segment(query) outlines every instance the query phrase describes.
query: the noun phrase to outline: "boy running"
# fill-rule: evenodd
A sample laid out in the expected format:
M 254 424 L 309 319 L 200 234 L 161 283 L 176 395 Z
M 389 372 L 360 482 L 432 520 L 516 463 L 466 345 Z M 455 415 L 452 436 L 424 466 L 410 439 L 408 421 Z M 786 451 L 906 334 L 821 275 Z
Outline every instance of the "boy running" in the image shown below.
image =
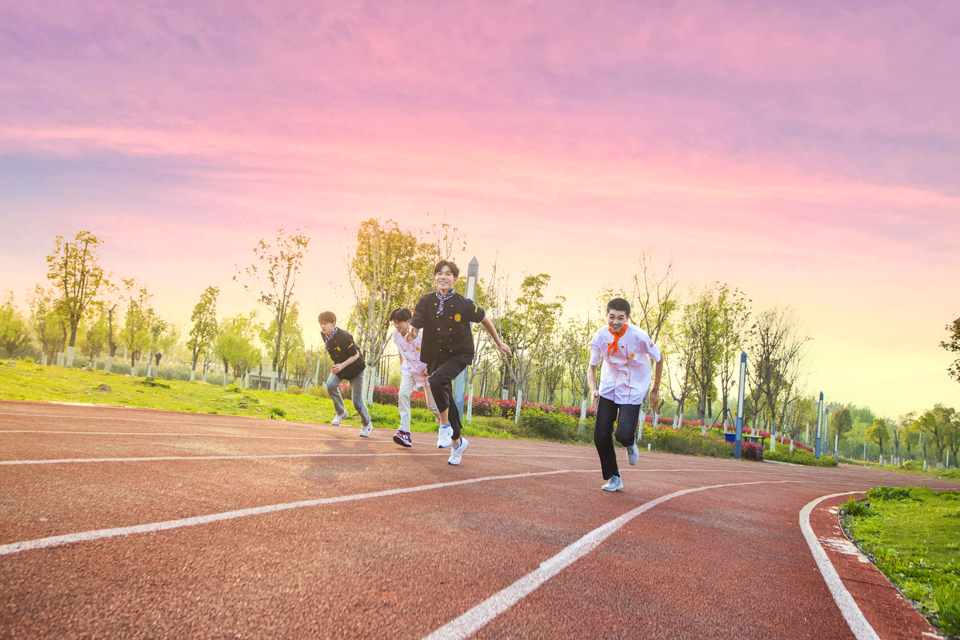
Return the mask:
M 653 409 L 657 412 L 659 404 L 658 392 L 663 366 L 662 353 L 652 342 L 648 334 L 637 326 L 628 324 L 630 313 L 630 304 L 622 298 L 613 298 L 607 305 L 607 327 L 599 330 L 590 343 L 590 361 L 587 377 L 596 411 L 594 442 L 600 458 L 603 477 L 607 482 L 601 489 L 612 492 L 623 489 L 612 438 L 616 421 L 615 437 L 626 449 L 629 465 L 637 464 L 639 457 L 636 435 L 641 405 L 648 391 Z M 600 390 L 597 389 L 596 367 L 603 360 Z M 651 370 L 650 357 L 656 361 L 655 373 Z
M 353 406 L 359 414 L 362 425 L 360 436 L 369 437 L 372 431 L 373 426 L 362 396 L 363 382 L 364 360 L 351 335 L 336 326 L 336 317 L 333 312 L 323 311 L 318 318 L 327 352 L 334 364 L 326 386 L 329 395 L 333 401 L 337 414 L 331 424 L 337 427 L 348 415 L 339 388 L 342 381 L 350 381 Z
M 500 352 L 509 356 L 512 351 L 501 340 L 495 328 L 480 307 L 473 302 L 454 292 L 453 288 L 460 271 L 453 262 L 441 260 L 434 267 L 436 291 L 422 297 L 417 304 L 406 339 L 412 343 L 417 337 L 420 330 L 424 330 L 421 349 L 421 361 L 428 365 L 429 382 L 440 417 L 438 449 L 452 446 L 448 464 L 459 465 L 469 442 L 460 435 L 461 427 L 460 417 L 453 396 L 452 382 L 472 361 L 475 352 L 471 326 L 471 322 L 480 322 L 491 336 Z
M 413 447 L 410 435 L 411 407 L 411 394 L 415 389 L 423 387 L 427 405 L 440 423 L 441 417 L 432 395 L 427 375 L 427 366 L 420 360 L 423 335 L 419 335 L 412 342 L 408 342 L 405 337 L 409 330 L 412 313 L 408 308 L 399 308 L 391 312 L 389 319 L 394 325 L 393 339 L 401 359 L 401 371 L 402 381 L 399 389 L 398 404 L 400 423 L 398 431 L 393 437 L 394 441 L 404 447 Z

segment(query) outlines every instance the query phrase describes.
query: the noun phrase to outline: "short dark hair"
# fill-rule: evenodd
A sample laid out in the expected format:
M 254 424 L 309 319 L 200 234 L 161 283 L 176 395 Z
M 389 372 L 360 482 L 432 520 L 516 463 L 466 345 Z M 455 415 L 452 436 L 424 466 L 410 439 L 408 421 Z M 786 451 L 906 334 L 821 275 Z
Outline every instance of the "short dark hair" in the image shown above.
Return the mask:
M 434 275 L 438 274 L 442 269 L 445 266 L 449 267 L 452 273 L 455 278 L 459 276 L 459 269 L 455 263 L 451 261 L 444 260 L 440 260 L 434 267 Z
M 336 316 L 333 312 L 329 311 L 325 311 L 320 313 L 318 318 L 318 322 L 322 323 L 326 322 L 331 323 L 336 323 Z
M 626 316 L 630 317 L 631 307 L 628 301 L 622 298 L 612 298 L 607 304 L 607 314 L 612 310 L 621 311 L 625 312 Z
M 407 308 L 399 308 L 392 311 L 389 317 L 389 321 L 392 322 L 396 321 L 401 322 L 405 322 L 409 321 L 412 317 L 411 311 Z

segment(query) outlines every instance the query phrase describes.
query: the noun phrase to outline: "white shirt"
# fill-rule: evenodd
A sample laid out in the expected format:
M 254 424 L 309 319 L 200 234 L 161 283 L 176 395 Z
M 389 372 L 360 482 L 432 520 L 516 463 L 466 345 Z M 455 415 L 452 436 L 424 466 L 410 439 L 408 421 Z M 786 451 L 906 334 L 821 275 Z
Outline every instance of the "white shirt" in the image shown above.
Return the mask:
M 420 360 L 421 346 L 424 332 L 420 331 L 417 336 L 412 342 L 409 342 L 395 330 L 393 334 L 393 339 L 399 353 L 401 362 L 401 375 L 413 377 L 415 384 L 414 389 L 429 386 L 428 382 L 427 365 Z
M 590 342 L 590 365 L 596 365 L 603 361 L 598 391 L 601 396 L 620 405 L 641 405 L 651 385 L 653 373 L 650 358 L 659 362 L 663 356 L 645 331 L 634 325 L 627 325 L 627 330 L 619 340 L 616 352 L 609 354 L 609 347 L 614 341 L 615 337 L 608 327 L 601 328 Z

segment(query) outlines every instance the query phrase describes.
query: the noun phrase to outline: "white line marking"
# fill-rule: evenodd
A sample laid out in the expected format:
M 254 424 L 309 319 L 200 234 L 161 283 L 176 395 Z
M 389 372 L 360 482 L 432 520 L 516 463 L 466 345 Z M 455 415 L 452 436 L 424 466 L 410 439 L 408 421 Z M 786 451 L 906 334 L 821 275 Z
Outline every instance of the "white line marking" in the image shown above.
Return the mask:
M 407 452 L 385 453 L 372 452 L 356 453 L 312 453 L 290 454 L 215 456 L 169 456 L 114 458 L 89 458 L 0 461 L 0 466 L 40 465 L 47 464 L 133 462 L 186 461 L 235 460 L 268 459 L 303 458 L 351 457 L 395 457 L 399 456 L 414 457 L 448 457 L 449 453 L 445 450 L 431 453 L 413 453 Z M 486 454 L 477 452 L 472 454 L 470 458 L 490 457 L 499 458 L 522 457 L 529 457 L 529 454 Z M 573 456 L 557 456 L 540 455 L 540 458 L 586 460 L 588 458 Z
M 800 512 L 799 521 L 801 529 L 821 573 L 837 605 L 857 640 L 880 640 L 878 635 L 867 620 L 851 595 L 844 585 L 826 553 L 814 533 L 810 523 L 810 515 L 813 509 L 824 500 L 856 493 L 862 493 L 862 491 L 852 491 L 823 496 L 807 504 Z
M 765 481 L 713 485 L 682 490 L 652 500 L 593 530 L 551 558 L 540 564 L 539 568 L 528 574 L 424 638 L 424 640 L 462 640 L 473 634 L 561 571 L 592 551 L 613 534 L 637 516 L 671 499 L 696 492 L 725 487 L 792 482 L 788 481 L 766 482 Z
M 0 545 L 0 556 L 14 554 L 29 550 L 60 546 L 78 542 L 95 540 L 142 533 L 147 533 L 207 524 L 249 516 L 265 514 L 294 509 L 383 497 L 478 483 L 488 481 L 535 477 L 571 473 L 596 473 L 595 469 L 589 470 L 563 470 L 485 477 L 367 493 L 263 506 L 181 519 L 131 526 L 74 533 Z
M 265 435 L 239 435 L 208 433 L 181 433 L 159 432 L 102 432 L 37 430 L 0 430 L 0 434 L 47 434 L 84 436 L 88 435 L 107 436 L 135 436 L 158 437 L 205 437 L 251 439 L 294 440 L 319 441 L 346 441 L 346 438 L 322 438 L 292 437 Z

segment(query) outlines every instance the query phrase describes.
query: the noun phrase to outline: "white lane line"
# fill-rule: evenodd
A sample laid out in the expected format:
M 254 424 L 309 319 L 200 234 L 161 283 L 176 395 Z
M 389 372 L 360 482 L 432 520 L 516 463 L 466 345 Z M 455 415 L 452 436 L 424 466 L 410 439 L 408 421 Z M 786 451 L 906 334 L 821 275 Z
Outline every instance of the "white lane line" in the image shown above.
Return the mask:
M 14 554 L 29 550 L 60 546 L 74 543 L 135 534 L 156 532 L 185 527 L 201 525 L 250 516 L 259 515 L 294 509 L 398 495 L 497 480 L 504 480 L 571 473 L 596 473 L 595 469 L 589 470 L 561 470 L 485 477 L 367 493 L 263 506 L 200 516 L 131 526 L 89 531 L 43 538 L 0 545 L 0 556 Z
M 174 456 L 95 458 L 24 460 L 0 461 L 0 466 L 40 465 L 51 464 L 96 463 L 133 462 L 190 461 L 270 459 L 303 458 L 356 457 L 393 457 L 397 456 L 416 457 L 449 457 L 448 451 L 443 450 L 438 452 L 428 453 L 413 453 L 407 452 L 385 453 L 372 452 L 358 453 L 312 453 L 290 454 L 199 456 Z M 498 458 L 529 457 L 529 454 L 486 454 L 477 452 L 472 454 L 471 458 L 491 457 Z M 538 458 L 589 460 L 585 457 L 540 454 Z
M 293 437 L 266 435 L 239 435 L 208 433 L 181 433 L 159 432 L 97 432 L 75 431 L 42 430 L 0 430 L 0 434 L 44 434 L 85 436 L 89 435 L 106 436 L 134 436 L 157 437 L 204 437 L 246 439 L 295 440 L 326 442 L 331 441 L 348 441 L 344 438 L 323 438 Z
M 678 491 L 650 501 L 595 529 L 544 562 L 538 568 L 427 636 L 423 640 L 462 640 L 473 634 L 561 571 L 592 551 L 631 520 L 643 513 L 674 498 L 711 489 L 758 484 L 788 483 L 793 481 L 751 482 L 724 484 L 700 487 Z
M 800 512 L 799 521 L 801 529 L 821 573 L 837 605 L 857 640 L 880 640 L 878 635 L 867 620 L 851 595 L 842 582 L 836 570 L 816 536 L 810 524 L 810 515 L 815 507 L 824 500 L 856 493 L 862 493 L 862 491 L 851 491 L 823 496 L 807 504 Z
M 274 420 L 259 416 L 245 416 L 229 414 L 202 414 L 172 411 L 165 412 L 168 417 L 162 418 L 149 418 L 131 415 L 122 417 L 89 415 L 35 413 L 5 413 L 0 410 L 0 417 L 45 418 L 54 418 L 72 421 L 83 420 L 108 421 L 121 421 L 141 423 L 146 422 L 154 422 L 166 424 L 173 422 L 216 427 L 217 418 L 234 418 L 242 420 L 253 420 L 259 423 L 245 428 L 292 429 L 301 429 L 306 430 L 327 427 L 336 428 L 328 422 L 321 422 Z M 142 409 L 137 407 L 120 407 L 112 405 L 91 405 L 106 409 Z M 147 411 L 159 411 L 157 410 L 143 409 Z M 202 418 L 212 418 L 207 420 Z

